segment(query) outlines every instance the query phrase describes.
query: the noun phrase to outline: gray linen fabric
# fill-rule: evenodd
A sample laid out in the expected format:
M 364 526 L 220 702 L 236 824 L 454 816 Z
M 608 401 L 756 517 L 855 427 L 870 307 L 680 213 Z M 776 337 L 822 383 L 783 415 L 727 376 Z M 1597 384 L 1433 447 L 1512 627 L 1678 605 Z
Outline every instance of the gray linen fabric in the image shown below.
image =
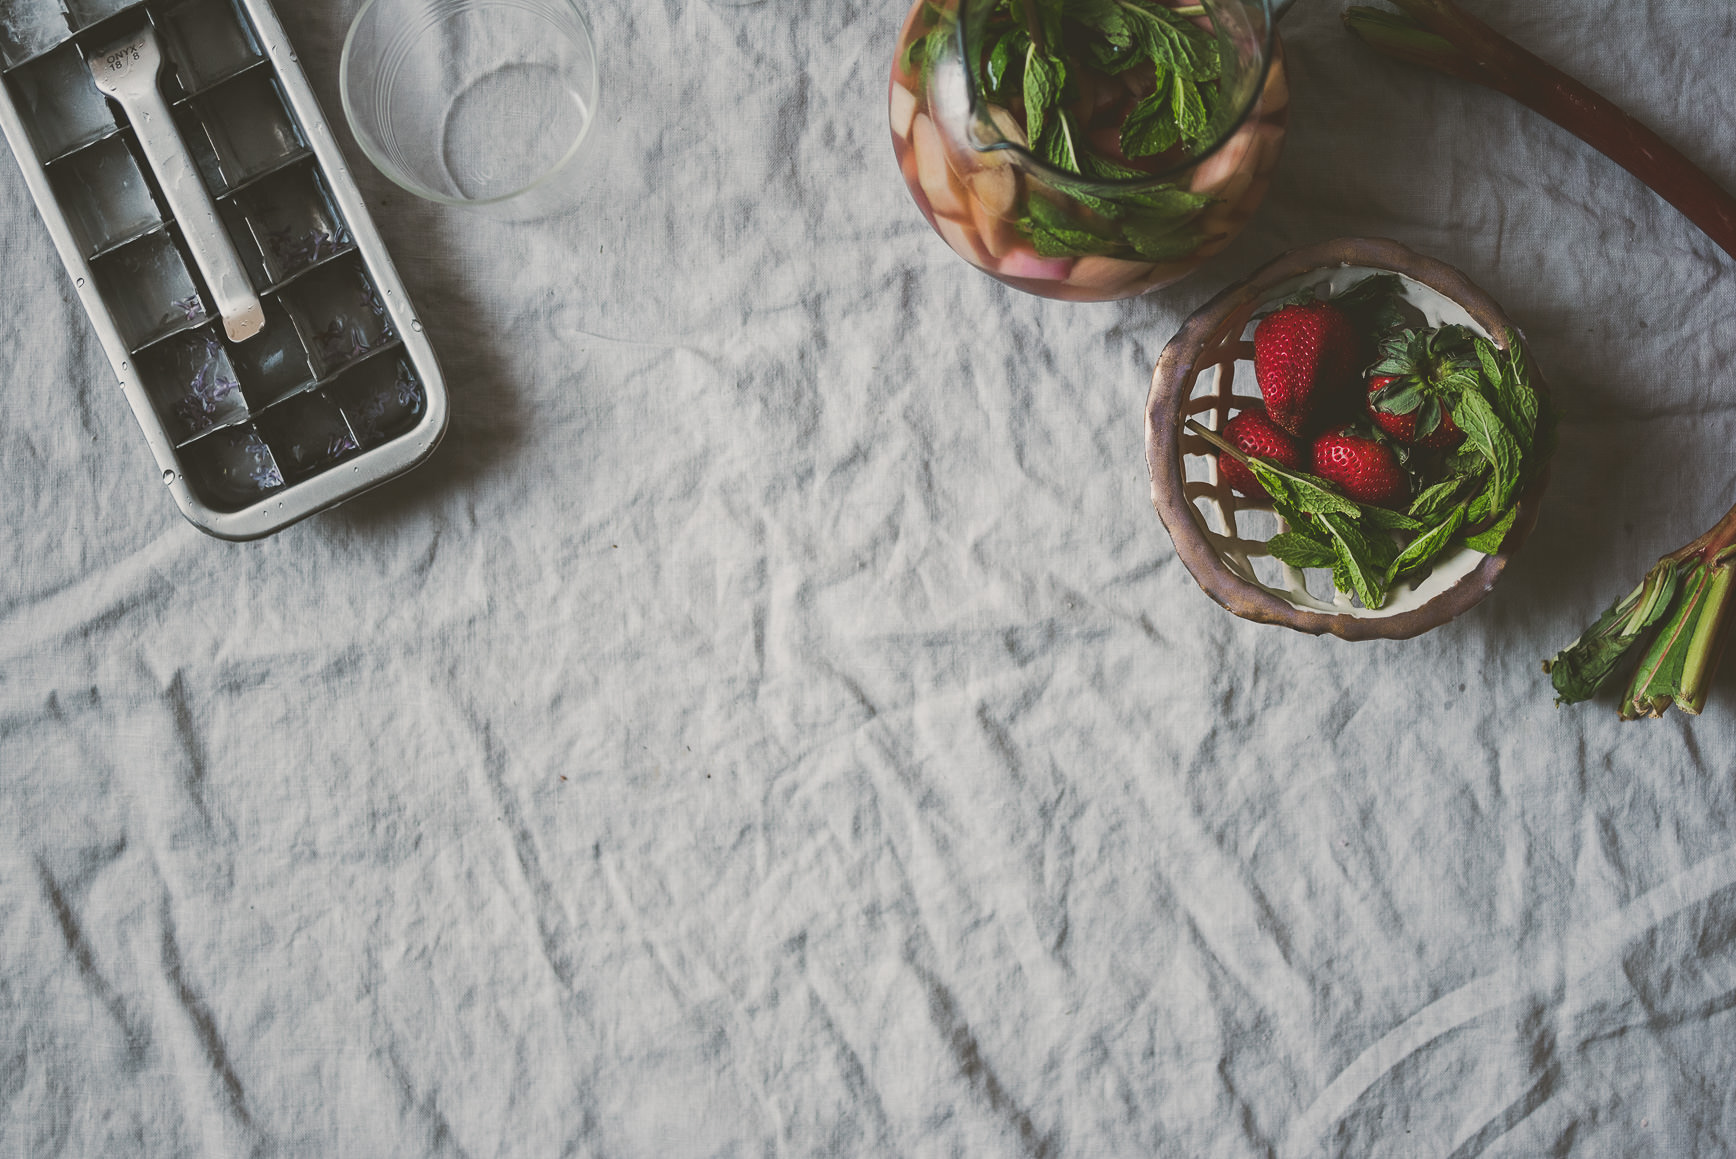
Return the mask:
M 1296 121 L 1271 199 L 1242 240 L 1184 284 L 1125 304 L 1065 305 L 1024 297 L 965 267 L 921 222 L 892 164 L 883 99 L 900 2 L 585 0 L 605 59 L 605 110 L 580 208 L 556 221 L 508 225 L 415 202 L 350 156 L 449 375 L 456 418 L 439 457 L 409 479 L 255 545 L 210 541 L 175 514 L 14 166 L 0 163 L 0 1156 L 1050 1156 L 1721 1156 L 1736 1149 L 1736 663 L 1720 677 L 1705 716 L 1622 727 L 1607 704 L 1558 711 L 1537 665 L 1645 569 L 1736 501 L 1732 262 L 1627 175 L 1506 99 L 1376 61 L 1340 29 L 1336 0 L 1304 0 L 1287 24 Z M 1466 269 L 1524 325 L 1566 411 L 1560 458 L 1536 536 L 1486 604 L 1418 641 L 1346 645 L 1237 621 L 1196 589 L 1149 506 L 1140 423 L 1152 364 L 1183 317 L 1280 249 L 1353 232 L 1391 236 Z M 1724 3 L 1467 0 L 1474 9 L 1618 99 L 1736 187 L 1735 15 Z M 348 0 L 295 0 L 281 12 L 331 115 Z

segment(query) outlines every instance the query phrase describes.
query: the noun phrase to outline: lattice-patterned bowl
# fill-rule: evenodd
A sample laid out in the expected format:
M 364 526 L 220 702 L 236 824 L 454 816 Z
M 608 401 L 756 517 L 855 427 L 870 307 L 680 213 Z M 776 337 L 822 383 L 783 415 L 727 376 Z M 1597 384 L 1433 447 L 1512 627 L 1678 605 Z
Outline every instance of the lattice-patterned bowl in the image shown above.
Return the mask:
M 1251 336 L 1255 314 L 1306 287 L 1328 285 L 1334 293 L 1373 273 L 1394 272 L 1404 278 L 1405 296 L 1435 324 L 1460 323 L 1504 347 L 1508 332 L 1518 332 L 1496 303 L 1459 271 L 1389 240 L 1352 238 L 1327 242 L 1286 253 L 1196 311 L 1167 346 L 1157 366 L 1147 406 L 1147 457 L 1154 503 L 1182 559 L 1204 591 L 1225 608 L 1244 618 L 1347 639 L 1406 639 L 1443 624 L 1485 597 L 1534 526 L 1547 472 L 1525 494 L 1519 514 L 1498 555 L 1488 556 L 1464 546 L 1442 558 L 1420 584 L 1397 584 L 1382 609 L 1371 610 L 1335 591 L 1329 570 L 1300 570 L 1272 558 L 1264 543 L 1285 526 L 1265 502 L 1237 495 L 1219 477 L 1216 455 L 1208 443 L 1184 429 L 1188 418 L 1219 431 L 1238 408 L 1261 401 L 1253 375 Z

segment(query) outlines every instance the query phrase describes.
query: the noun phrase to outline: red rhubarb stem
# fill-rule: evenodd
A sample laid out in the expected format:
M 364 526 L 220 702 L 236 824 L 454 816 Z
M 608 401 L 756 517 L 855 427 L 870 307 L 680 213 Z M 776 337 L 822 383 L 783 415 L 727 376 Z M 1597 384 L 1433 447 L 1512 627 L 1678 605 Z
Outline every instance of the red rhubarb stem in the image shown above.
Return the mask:
M 1729 255 L 1736 259 L 1736 199 L 1676 148 L 1599 93 L 1526 50 L 1467 13 L 1450 0 L 1390 0 L 1408 16 L 1455 47 L 1455 60 L 1429 59 L 1417 53 L 1405 53 L 1405 59 L 1499 90 L 1580 138 L 1624 168 L 1685 215 Z M 1352 10 L 1345 15 L 1353 30 L 1361 31 L 1351 17 Z

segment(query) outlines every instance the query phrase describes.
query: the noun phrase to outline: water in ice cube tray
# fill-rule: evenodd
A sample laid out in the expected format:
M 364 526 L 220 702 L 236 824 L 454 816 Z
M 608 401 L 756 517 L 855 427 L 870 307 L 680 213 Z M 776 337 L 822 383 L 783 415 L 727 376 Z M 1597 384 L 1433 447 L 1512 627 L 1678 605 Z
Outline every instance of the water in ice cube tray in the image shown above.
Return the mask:
M 284 309 L 273 297 L 262 298 L 267 323 L 261 333 L 231 348 L 229 354 L 250 403 L 256 408 L 263 408 L 297 391 L 311 382 L 314 377 L 302 340 Z
M 375 446 L 409 429 L 421 416 L 426 408 L 426 395 L 420 383 L 406 358 L 382 356 L 364 362 L 338 379 L 329 390 L 341 406 L 362 447 Z
M 296 395 L 264 412 L 257 424 L 287 475 L 298 477 L 327 467 L 359 450 L 359 444 L 338 406 L 320 391 L 315 390 Z
M 236 510 L 282 488 L 285 483 L 284 477 L 269 447 L 253 424 L 244 424 L 216 430 L 188 446 L 183 453 L 189 483 L 196 494 L 213 508 L 225 511 Z
M 178 444 L 215 427 L 240 421 L 248 415 L 239 380 L 215 328 L 208 326 L 161 341 L 138 356 L 138 365 L 153 402 L 171 436 Z
M 12 73 L 10 79 L 39 154 L 45 161 L 117 131 L 117 124 L 111 105 L 95 87 L 89 68 L 76 44 L 68 44 Z
M 235 74 L 263 57 L 232 0 L 192 0 L 172 10 L 160 23 L 183 86 L 187 91 L 196 92 Z
M 127 9 L 140 6 L 143 0 L 64 0 L 68 14 L 75 27 L 82 29 L 110 16 Z
M 263 70 L 256 70 L 219 85 L 192 103 L 215 151 L 225 187 L 232 187 L 267 171 L 301 151 L 305 146 L 270 74 Z
M 9 66 L 16 65 L 44 52 L 69 38 L 71 31 L 55 0 L 0 0 L 0 60 Z
M 306 331 L 326 375 L 392 341 L 394 335 L 383 301 L 358 262 L 348 257 L 319 268 L 297 281 L 284 292 L 307 325 Z
M 102 257 L 94 263 L 100 289 L 127 345 L 134 350 L 152 341 L 206 320 L 209 312 L 176 245 L 166 231 L 158 231 Z
M 301 165 L 266 178 L 236 197 L 274 281 L 280 282 L 335 255 L 350 244 L 350 238 L 312 165 Z
M 87 257 L 138 236 L 162 220 L 162 215 L 140 166 L 124 135 L 116 135 L 72 154 L 49 166 L 48 170 L 58 201 L 67 215 Z

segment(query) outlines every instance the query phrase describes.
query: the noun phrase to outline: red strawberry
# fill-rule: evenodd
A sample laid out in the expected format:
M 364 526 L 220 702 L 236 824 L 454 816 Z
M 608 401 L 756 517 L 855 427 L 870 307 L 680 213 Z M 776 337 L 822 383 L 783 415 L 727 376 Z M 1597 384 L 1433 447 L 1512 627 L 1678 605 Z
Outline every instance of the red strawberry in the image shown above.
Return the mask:
M 1421 439 L 1414 438 L 1419 418 L 1429 406 L 1428 401 L 1408 413 L 1401 414 L 1384 411 L 1375 406 L 1371 396 L 1399 380 L 1397 374 L 1372 377 L 1368 383 L 1369 400 L 1367 409 L 1375 424 L 1389 436 L 1400 442 L 1433 449 L 1449 449 L 1458 445 L 1463 439 L 1463 432 L 1457 427 L 1448 411 L 1438 403 L 1439 419 L 1435 429 Z
M 1241 411 L 1226 423 L 1222 435 L 1225 440 L 1246 454 L 1270 459 L 1287 468 L 1303 469 L 1305 456 L 1302 445 L 1273 423 L 1265 410 L 1256 407 Z M 1265 497 L 1266 493 L 1248 469 L 1229 455 L 1219 451 L 1218 459 L 1221 479 L 1241 495 L 1258 498 Z
M 1319 413 L 1347 394 L 1356 379 L 1361 341 L 1348 317 L 1338 308 L 1322 301 L 1285 307 L 1262 319 L 1254 334 L 1255 375 L 1273 422 L 1293 435 L 1303 437 Z
M 1335 430 L 1322 435 L 1312 444 L 1313 473 L 1334 484 L 1348 497 L 1362 503 L 1384 506 L 1395 505 L 1408 496 L 1408 481 L 1391 449 L 1374 439 L 1358 435 L 1350 430 Z

